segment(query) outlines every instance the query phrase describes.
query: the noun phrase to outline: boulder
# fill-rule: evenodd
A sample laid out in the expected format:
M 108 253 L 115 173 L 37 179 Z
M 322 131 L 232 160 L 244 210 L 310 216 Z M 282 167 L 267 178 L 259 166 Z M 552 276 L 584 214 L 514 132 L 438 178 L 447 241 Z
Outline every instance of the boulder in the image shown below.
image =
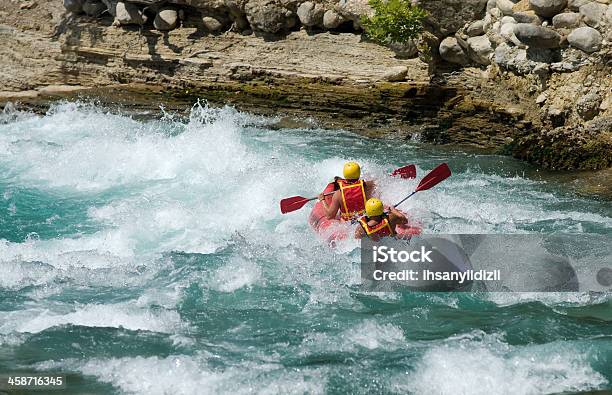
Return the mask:
M 529 0 L 521 0 L 514 4 L 513 9 L 514 13 L 518 12 L 522 12 L 529 11 L 530 9 L 530 5 Z
M 362 27 L 360 23 L 362 16 L 370 16 L 370 17 L 374 15 L 374 10 L 370 6 L 367 0 L 341 0 L 337 3 L 335 11 L 347 20 L 353 21 L 356 27 Z
M 592 1 L 593 0 L 569 0 L 568 3 L 568 8 L 573 11 L 579 11 L 579 8 L 583 5 L 588 3 Z
M 493 52 L 493 48 L 489 39 L 485 34 L 481 36 L 473 37 L 468 38 L 467 42 L 468 46 L 468 52 L 471 59 L 476 62 L 483 65 L 487 65 L 491 63 L 490 58 Z
M 259 31 L 267 33 L 277 33 L 286 29 L 288 25 L 287 10 L 280 5 L 280 3 L 274 0 L 251 0 L 246 4 L 245 9 L 246 17 L 250 25 L 254 31 Z
M 513 10 L 514 3 L 512 1 L 508 0 L 497 0 L 497 6 L 501 11 L 503 15 L 513 15 L 514 11 Z
M 83 3 L 82 8 L 83 12 L 89 16 L 93 16 L 96 17 L 101 15 L 107 8 L 105 4 L 100 1 L 96 0 L 87 0 Z
M 602 100 L 601 96 L 596 93 L 590 93 L 585 95 L 578 99 L 575 106 L 577 112 L 581 118 L 588 121 L 594 118 L 598 114 L 599 110 L 600 104 Z
M 488 0 L 486 4 L 486 11 L 488 12 L 492 9 L 497 7 L 497 5 L 496 0 Z
M 213 17 L 207 16 L 206 16 L 202 18 L 202 23 L 206 30 L 210 32 L 217 32 L 223 29 L 223 24 L 217 19 Z
M 470 37 L 473 37 L 478 36 L 484 34 L 484 21 L 480 20 L 472 23 L 468 26 L 466 30 L 466 34 Z
M 141 25 L 145 23 L 148 18 L 142 11 L 139 7 L 132 3 L 128 3 L 121 1 L 116 4 L 116 12 L 114 24 L 123 25 L 128 25 L 132 24 Z
M 531 47 L 540 48 L 557 48 L 560 46 L 561 36 L 552 29 L 525 23 L 519 23 L 514 26 L 514 32 L 517 38 L 523 43 Z
M 452 63 L 464 65 L 468 63 L 468 59 L 464 50 L 458 43 L 457 39 L 454 37 L 447 37 L 440 43 L 439 50 L 440 56 L 446 61 Z
M 604 16 L 608 8 L 606 5 L 595 2 L 591 2 L 583 5 L 579 9 L 580 13 L 583 17 L 585 23 L 592 27 L 598 27 Z
M 503 25 L 508 24 L 515 24 L 518 22 L 512 17 L 508 16 L 504 16 L 501 20 L 501 24 Z
M 82 1 L 80 0 L 63 0 L 63 5 L 65 9 L 69 12 L 75 13 L 79 13 L 82 12 Z
M 411 58 L 418 54 L 418 48 L 413 40 L 409 40 L 403 43 L 393 42 L 390 43 L 389 46 L 395 53 L 397 57 L 404 58 Z
M 433 33 L 440 37 L 445 37 L 455 33 L 469 22 L 483 18 L 488 0 L 412 0 L 412 3 L 420 6 L 428 12 L 427 24 L 433 28 Z
M 542 21 L 542 19 L 533 11 L 525 11 L 523 12 L 515 12 L 513 16 L 514 19 L 519 23 L 528 23 L 532 24 L 541 25 Z
M 324 13 L 323 18 L 323 24 L 324 28 L 329 29 L 334 29 L 338 27 L 343 23 L 345 22 L 345 19 L 339 14 L 336 11 L 332 10 L 328 10 Z
M 408 70 L 409 69 L 405 66 L 394 66 L 396 67 L 391 67 L 386 70 L 383 75 L 384 80 L 391 82 L 405 81 Z
M 581 27 L 574 30 L 568 35 L 567 39 L 570 45 L 581 50 L 585 52 L 590 53 L 594 52 L 600 49 L 602 41 L 602 36 L 597 30 L 590 27 Z
M 579 13 L 567 12 L 568 13 L 563 13 L 555 15 L 552 20 L 553 26 L 556 28 L 574 28 L 580 25 L 581 16 Z
M 106 6 L 107 10 L 111 16 L 115 17 L 116 15 L 116 8 L 118 1 L 116 0 L 102 0 L 102 1 Z
M 552 17 L 564 9 L 567 5 L 567 0 L 529 0 L 531 8 L 539 15 L 545 17 Z
M 514 32 L 514 25 L 510 23 L 503 25 L 500 30 L 500 36 L 503 37 L 506 42 L 510 42 L 514 44 L 516 46 L 522 46 L 522 44 L 518 38 L 516 36 Z
M 153 24 L 154 28 L 160 31 L 167 31 L 172 30 L 176 28 L 178 24 L 178 14 L 177 10 L 170 8 L 164 8 L 159 10 L 154 19 Z
M 297 9 L 297 15 L 302 25 L 310 27 L 315 26 L 321 26 L 323 23 L 323 18 L 325 10 L 321 4 L 316 4 L 310 1 L 307 1 L 299 5 Z

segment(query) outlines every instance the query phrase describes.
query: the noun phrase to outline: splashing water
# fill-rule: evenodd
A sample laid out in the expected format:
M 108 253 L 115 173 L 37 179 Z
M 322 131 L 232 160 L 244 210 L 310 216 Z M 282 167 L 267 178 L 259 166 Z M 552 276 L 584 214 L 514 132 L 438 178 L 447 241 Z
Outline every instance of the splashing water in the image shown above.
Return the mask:
M 470 233 L 522 233 L 533 232 L 612 233 L 611 203 L 573 196 L 560 184 L 538 181 L 529 166 L 508 158 L 441 150 L 417 143 L 366 139 L 346 132 L 317 129 L 275 130 L 272 119 L 250 116 L 230 108 L 214 109 L 196 104 L 187 117 L 170 114 L 146 118 L 110 111 L 90 103 L 61 103 L 42 116 L 7 108 L 0 118 L 0 372 L 46 371 L 69 373 L 69 390 L 76 392 L 164 394 L 219 393 L 503 393 L 555 393 L 609 388 L 612 381 L 612 300 L 584 294 L 523 295 L 419 294 L 369 294 L 356 290 L 359 280 L 357 242 L 331 252 L 307 226 L 308 208 L 282 216 L 277 201 L 291 195 L 315 196 L 337 172 L 347 158 L 361 162 L 366 178 L 376 178 L 384 201 L 397 202 L 415 188 L 418 180 L 395 180 L 385 175 L 396 167 L 415 162 L 419 176 L 446 160 L 455 174 L 431 191 L 417 194 L 403 206 L 424 223 L 427 232 Z

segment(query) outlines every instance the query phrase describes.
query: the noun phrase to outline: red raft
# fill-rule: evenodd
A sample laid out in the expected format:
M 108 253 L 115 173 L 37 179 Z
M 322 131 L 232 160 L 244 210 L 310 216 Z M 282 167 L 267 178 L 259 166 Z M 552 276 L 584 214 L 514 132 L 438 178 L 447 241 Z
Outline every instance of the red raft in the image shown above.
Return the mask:
M 317 201 L 312 210 L 309 216 L 308 222 L 313 229 L 330 244 L 333 244 L 337 241 L 346 239 L 353 235 L 356 227 L 348 222 L 341 221 L 339 215 L 334 219 L 328 219 L 325 215 L 325 211 L 321 202 Z M 403 236 L 420 235 L 422 230 L 420 226 L 414 224 L 410 224 L 410 219 L 408 224 L 398 225 L 395 230 L 398 235 Z M 334 183 L 329 183 L 322 193 L 326 193 L 334 191 Z M 331 205 L 332 195 L 326 197 L 326 203 Z

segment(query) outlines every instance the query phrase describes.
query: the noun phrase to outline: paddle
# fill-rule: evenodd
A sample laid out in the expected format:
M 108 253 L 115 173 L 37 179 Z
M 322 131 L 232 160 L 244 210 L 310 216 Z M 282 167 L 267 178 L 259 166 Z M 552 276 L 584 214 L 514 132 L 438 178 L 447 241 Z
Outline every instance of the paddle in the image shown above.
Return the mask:
M 282 199 L 280 203 L 281 213 L 284 214 L 298 210 L 304 206 L 307 202 L 314 200 L 319 198 L 317 197 L 307 198 L 300 196 L 295 196 L 283 199 Z M 412 164 L 394 170 L 391 174 L 391 176 L 399 176 L 404 179 L 415 178 L 416 176 L 416 168 L 414 164 Z M 334 191 L 324 194 L 325 197 L 332 194 L 336 191 Z
M 427 190 L 431 188 L 447 178 L 451 175 L 450 169 L 446 163 L 442 163 L 425 176 L 421 181 L 415 190 L 415 191 L 403 199 L 393 207 L 397 207 L 401 204 L 406 200 L 415 194 L 420 191 Z
M 414 164 L 412 164 L 397 169 L 392 172 L 390 176 L 399 176 L 404 179 L 409 179 L 416 178 L 416 168 Z

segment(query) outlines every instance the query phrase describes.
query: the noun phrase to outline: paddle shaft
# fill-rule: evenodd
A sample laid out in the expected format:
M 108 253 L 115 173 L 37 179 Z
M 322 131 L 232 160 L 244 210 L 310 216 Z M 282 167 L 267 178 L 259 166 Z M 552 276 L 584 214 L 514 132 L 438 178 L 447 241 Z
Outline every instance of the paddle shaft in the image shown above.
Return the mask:
M 323 194 L 324 196 L 328 196 L 333 194 L 337 191 L 331 191 Z M 311 201 L 319 198 L 318 197 L 318 196 L 315 197 L 307 199 L 307 201 Z
M 399 202 L 392 207 L 396 208 L 405 201 L 412 196 L 418 192 L 419 191 L 415 191 L 413 192 L 409 195 L 407 196 Z

